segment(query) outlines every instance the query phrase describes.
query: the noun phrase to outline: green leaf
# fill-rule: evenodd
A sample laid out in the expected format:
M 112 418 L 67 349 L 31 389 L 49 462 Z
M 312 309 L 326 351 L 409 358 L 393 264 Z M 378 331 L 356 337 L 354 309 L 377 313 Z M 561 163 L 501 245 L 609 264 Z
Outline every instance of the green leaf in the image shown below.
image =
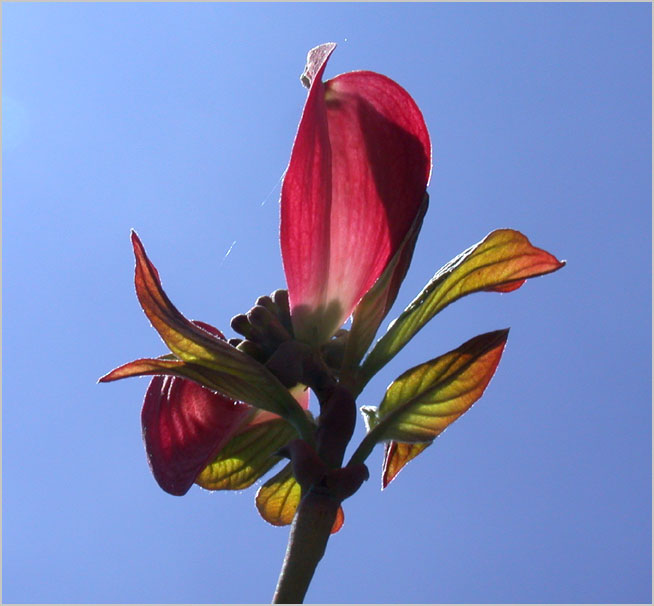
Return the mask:
M 288 463 L 282 470 L 260 487 L 256 495 L 255 504 L 262 518 L 272 525 L 279 526 L 284 526 L 291 523 L 301 499 L 301 488 L 293 476 L 292 464 Z
M 98 381 L 103 382 L 109 382 L 135 376 L 170 375 L 189 379 L 207 388 L 223 394 L 237 401 L 242 401 L 267 411 L 283 416 L 289 410 L 283 405 L 286 398 L 272 398 L 268 396 L 270 392 L 262 388 L 262 384 L 245 380 L 238 376 L 224 373 L 196 364 L 160 358 L 154 359 L 141 359 L 128 363 L 113 370 Z M 297 405 L 303 417 L 306 417 L 300 406 Z M 291 399 L 296 402 L 290 392 L 286 391 Z
M 421 206 L 410 229 L 407 233 L 403 242 L 385 270 L 375 283 L 358 304 L 353 313 L 352 324 L 347 343 L 343 367 L 346 371 L 354 369 L 358 364 L 373 341 L 379 327 L 381 323 L 394 303 L 411 261 L 417 238 L 420 231 L 429 201 L 429 196 L 425 192 Z
M 293 476 L 292 464 L 288 463 L 281 471 L 263 485 L 256 494 L 255 503 L 262 518 L 272 525 L 279 526 L 289 525 L 292 521 L 302 498 L 301 488 Z M 340 506 L 331 531 L 332 535 L 339 531 L 344 523 L 344 511 Z
M 550 273 L 559 269 L 565 264 L 544 250 L 532 246 L 527 238 L 517 230 L 501 229 L 493 232 L 477 244 L 466 250 L 438 271 L 419 295 L 391 325 L 386 333 L 377 343 L 362 365 L 358 380 L 359 390 L 430 320 L 450 303 L 466 295 L 480 291 L 509 292 L 520 287 L 526 279 Z
M 236 400 L 241 400 L 251 405 L 274 413 L 288 419 L 298 428 L 302 436 L 307 438 L 304 412 L 290 393 L 266 367 L 221 339 L 187 319 L 177 310 L 163 290 L 157 270 L 148 258 L 136 233 L 132 232 L 132 240 L 136 262 L 135 271 L 135 287 L 140 304 L 153 326 L 170 349 L 186 366 L 173 361 L 167 367 L 163 364 L 167 360 L 158 360 L 161 369 L 166 368 L 173 374 L 184 376 Z M 115 380 L 129 375 L 125 373 L 129 364 L 103 377 L 101 381 Z M 140 360 L 132 364 L 151 365 L 155 364 L 155 360 Z M 167 374 L 147 371 L 140 374 Z
M 382 472 L 382 490 L 386 488 L 391 481 L 395 478 L 405 465 L 417 456 L 434 442 L 416 443 L 406 443 L 391 441 L 386 443 L 384 457 Z
M 378 421 L 373 430 L 377 442 L 387 440 L 410 443 L 431 441 L 467 410 L 480 398 L 493 375 L 501 357 L 508 334 L 508 329 L 479 335 L 465 343 L 455 350 L 406 371 L 389 386 L 377 413 Z
M 208 490 L 241 490 L 250 486 L 273 467 L 282 458 L 273 455 L 297 435 L 293 427 L 282 419 L 273 419 L 250 427 L 230 440 L 226 447 L 220 451 L 219 455 L 204 469 L 196 479 L 196 483 Z

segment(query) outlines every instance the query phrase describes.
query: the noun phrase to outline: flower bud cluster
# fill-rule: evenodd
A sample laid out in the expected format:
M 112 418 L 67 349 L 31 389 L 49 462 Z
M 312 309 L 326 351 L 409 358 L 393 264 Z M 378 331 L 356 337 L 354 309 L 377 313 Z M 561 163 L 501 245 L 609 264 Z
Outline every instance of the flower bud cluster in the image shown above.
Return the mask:
M 259 297 L 252 308 L 245 314 L 240 314 L 231 319 L 231 328 L 245 338 L 229 339 L 230 344 L 264 364 L 268 361 L 281 344 L 294 338 L 289 306 L 288 291 L 279 289 L 268 296 Z
M 279 288 L 269 296 L 262 296 L 257 299 L 254 306 L 245 314 L 239 314 L 231 319 L 231 328 L 245 338 L 229 338 L 229 343 L 268 367 L 277 375 L 276 369 L 282 370 L 277 358 L 283 358 L 282 367 L 286 367 L 281 374 L 290 376 L 278 376 L 283 383 L 290 387 L 296 384 L 291 376 L 297 374 L 291 371 L 295 365 L 293 359 L 306 357 L 310 347 L 294 340 L 294 334 L 287 291 Z M 340 328 L 331 339 L 320 347 L 320 357 L 330 374 L 337 375 L 342 365 L 349 332 Z M 296 363 L 301 364 L 299 359 Z

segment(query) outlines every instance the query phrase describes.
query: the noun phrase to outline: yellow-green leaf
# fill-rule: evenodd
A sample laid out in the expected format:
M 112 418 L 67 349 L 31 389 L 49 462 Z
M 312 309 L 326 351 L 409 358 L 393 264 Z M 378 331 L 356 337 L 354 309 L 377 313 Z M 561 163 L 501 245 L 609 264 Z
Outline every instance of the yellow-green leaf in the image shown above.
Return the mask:
M 373 429 L 377 441 L 388 440 L 410 443 L 431 441 L 460 416 L 467 411 L 482 394 L 493 375 L 501 357 L 508 334 L 508 329 L 479 335 L 454 350 L 405 372 L 389 386 L 377 413 L 378 420 Z
M 262 518 L 274 526 L 284 526 L 291 523 L 301 499 L 301 488 L 294 478 L 292 470 L 292 464 L 288 463 L 282 470 L 260 487 L 256 495 L 255 502 L 257 508 Z
M 359 377 L 360 389 L 435 315 L 455 300 L 472 293 L 482 291 L 509 292 L 518 288 L 528 278 L 539 276 L 558 270 L 565 264 L 546 251 L 532 246 L 528 239 L 517 230 L 501 229 L 491 233 L 480 242 L 463 252 L 439 270 L 423 290 L 391 325 L 385 335 L 380 339 L 364 362 Z
M 292 521 L 302 498 L 301 486 L 294 479 L 292 469 L 292 464 L 288 463 L 281 471 L 268 481 L 258 490 L 255 500 L 256 506 L 262 518 L 271 524 L 277 526 L 289 525 Z M 344 524 L 344 511 L 340 506 L 331 531 L 332 534 L 338 532 Z
M 136 233 L 132 232 L 132 242 L 136 261 L 135 272 L 135 285 L 138 299 L 146 315 L 165 343 L 178 358 L 192 366 L 194 372 L 211 376 L 213 385 L 204 385 L 235 399 L 288 418 L 295 426 L 304 426 L 305 416 L 301 408 L 289 392 L 267 368 L 246 354 L 184 317 L 172 303 L 163 290 L 157 270 L 147 256 L 144 248 Z M 205 367 L 209 372 L 196 371 Z M 112 378 L 121 378 L 116 375 Z
M 268 400 L 262 397 L 257 384 L 249 382 L 238 376 L 228 374 L 196 364 L 175 360 L 160 358 L 153 359 L 139 359 L 121 366 L 113 370 L 106 375 L 100 378 L 99 382 L 109 382 L 130 377 L 156 375 L 171 375 L 189 379 L 203 386 L 225 395 L 237 401 L 242 401 L 260 408 L 281 415 L 285 408 L 276 405 L 277 400 Z
M 240 490 L 251 486 L 254 482 L 271 469 L 281 458 L 273 455 L 297 435 L 293 427 L 282 419 L 274 419 L 265 422 L 253 425 L 240 434 L 236 435 L 219 454 L 200 474 L 196 479 L 196 483 L 209 490 Z

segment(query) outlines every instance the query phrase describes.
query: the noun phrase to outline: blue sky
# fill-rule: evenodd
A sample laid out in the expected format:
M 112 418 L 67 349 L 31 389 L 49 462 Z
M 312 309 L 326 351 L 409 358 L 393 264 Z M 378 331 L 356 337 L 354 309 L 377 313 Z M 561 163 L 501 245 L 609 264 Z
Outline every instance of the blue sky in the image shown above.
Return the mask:
M 139 418 L 145 378 L 98 386 L 96 378 L 125 361 L 166 352 L 134 298 L 129 229 L 138 230 L 172 300 L 188 316 L 228 330 L 231 316 L 248 310 L 258 296 L 284 286 L 278 243 L 278 194 L 305 96 L 299 80 L 307 50 L 324 41 L 338 42 L 326 76 L 356 69 L 376 70 L 396 80 L 412 94 L 424 113 L 434 145 L 431 204 L 408 276 L 389 319 L 397 315 L 441 265 L 497 227 L 513 227 L 569 263 L 565 269 L 508 294 L 476 294 L 446 309 L 371 382 L 358 403 L 377 406 L 387 384 L 405 369 L 454 348 L 478 333 L 512 327 L 500 368 L 482 399 L 380 494 L 381 447 L 369 460 L 372 479 L 345 505 L 346 525 L 331 541 L 307 596 L 309 602 L 651 602 L 651 5 L 642 4 L 6 4 L 2 4 L 3 199 L 3 602 L 268 602 L 272 594 L 286 545 L 287 529 L 272 528 L 259 518 L 253 504 L 255 488 L 239 493 L 209 493 L 195 487 L 183 499 L 161 492 L 148 470 L 141 440 Z M 352 447 L 364 433 L 360 423 Z

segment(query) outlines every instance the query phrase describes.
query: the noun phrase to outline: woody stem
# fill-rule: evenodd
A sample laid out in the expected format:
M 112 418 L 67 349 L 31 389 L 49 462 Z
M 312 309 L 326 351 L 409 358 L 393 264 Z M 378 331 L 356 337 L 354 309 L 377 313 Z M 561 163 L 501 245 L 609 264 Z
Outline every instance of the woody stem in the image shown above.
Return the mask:
M 287 550 L 278 582 L 273 599 L 273 603 L 302 603 L 317 566 L 324 554 L 328 539 L 337 514 L 339 503 L 327 495 L 310 490 L 302 500 L 299 506 L 291 528 Z
M 317 566 L 323 556 L 342 500 L 355 492 L 367 477 L 367 469 L 341 469 L 344 453 L 353 433 L 356 420 L 356 403 L 350 391 L 339 384 L 331 375 L 319 355 L 308 355 L 303 362 L 303 383 L 311 387 L 320 401 L 320 414 L 316 436 L 316 449 L 295 446 L 290 449 L 296 481 L 301 484 L 303 496 L 297 510 L 291 529 L 286 554 L 272 603 L 302 603 Z

